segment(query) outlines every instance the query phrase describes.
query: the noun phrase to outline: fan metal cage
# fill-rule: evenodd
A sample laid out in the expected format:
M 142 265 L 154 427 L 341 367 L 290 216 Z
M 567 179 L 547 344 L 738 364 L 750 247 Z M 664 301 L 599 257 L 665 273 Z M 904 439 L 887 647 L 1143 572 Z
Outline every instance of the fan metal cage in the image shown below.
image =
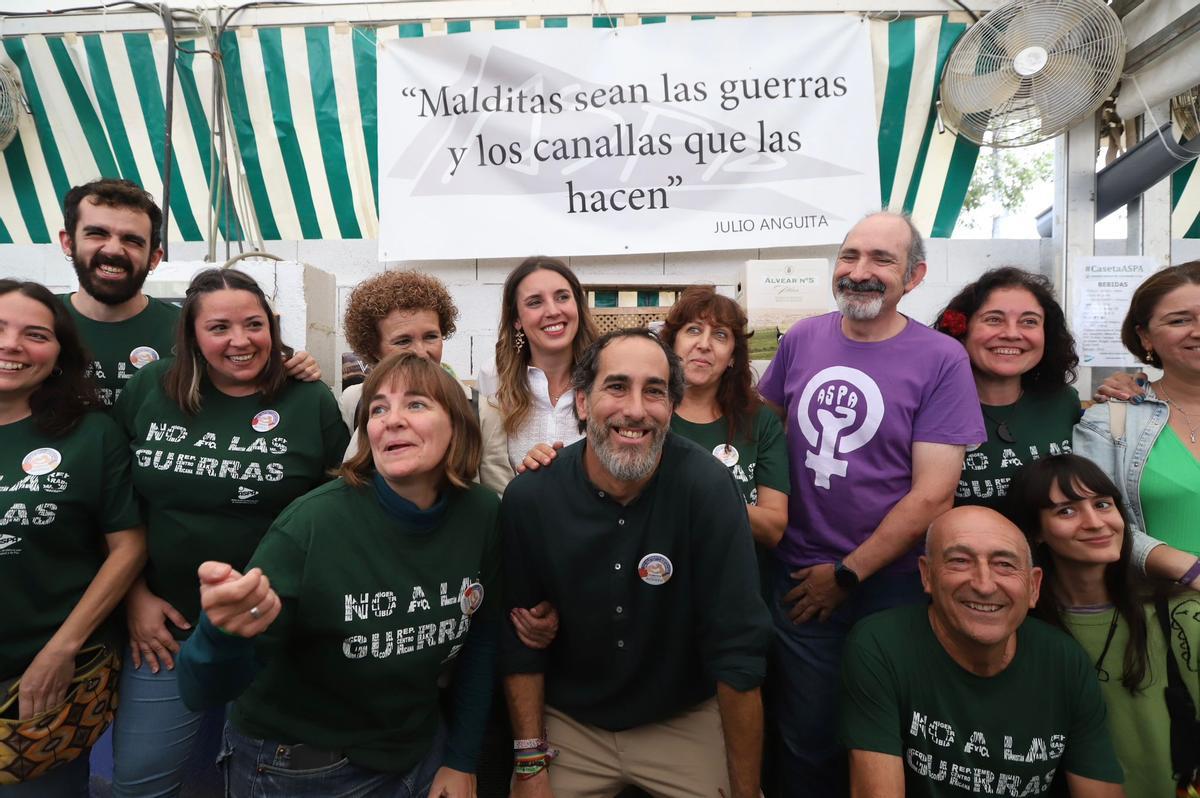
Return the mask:
M 19 94 L 19 86 L 11 71 L 4 65 L 0 63 L 0 150 L 6 148 L 14 139 L 18 130 L 18 115 L 21 105 Z
M 1183 140 L 1190 141 L 1200 136 L 1200 84 L 1172 99 L 1171 104 L 1173 118 L 1179 128 Z
M 1108 6 L 1096 0 L 1014 0 L 993 10 L 968 30 L 954 48 L 943 70 L 940 87 L 943 121 L 957 133 L 977 143 L 995 147 L 1022 147 L 1054 137 L 1095 111 L 1116 87 L 1124 63 L 1126 44 L 1120 20 Z

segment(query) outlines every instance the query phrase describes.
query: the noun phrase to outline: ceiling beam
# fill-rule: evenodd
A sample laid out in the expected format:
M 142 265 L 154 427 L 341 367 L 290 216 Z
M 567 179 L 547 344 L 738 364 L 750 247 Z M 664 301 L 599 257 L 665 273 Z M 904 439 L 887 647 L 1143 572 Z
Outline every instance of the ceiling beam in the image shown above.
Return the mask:
M 1161 28 L 1127 51 L 1124 69 L 1126 73 L 1136 72 L 1168 52 L 1185 37 L 1200 29 L 1200 5 L 1195 5 L 1178 17 L 1168 25 Z
M 240 11 L 231 24 L 235 26 L 276 26 L 344 23 L 368 25 L 382 25 L 413 21 L 528 17 L 591 16 L 597 7 L 591 0 L 388 0 L 381 2 L 357 2 L 310 4 L 261 4 Z M 881 12 L 880 0 L 608 0 L 602 6 L 608 15 L 720 14 L 773 14 L 858 13 L 887 18 L 961 12 L 954 0 L 888 0 L 886 12 Z M 113 7 L 104 14 L 97 5 L 96 11 L 12 16 L 0 12 L 0 36 L 9 37 L 36 34 L 86 33 L 162 29 L 161 21 L 155 14 Z M 980 16 L 1002 4 L 1002 0 L 965 0 Z M 216 25 L 226 12 L 209 7 L 196 10 Z M 185 32 L 192 27 L 181 17 L 176 26 Z

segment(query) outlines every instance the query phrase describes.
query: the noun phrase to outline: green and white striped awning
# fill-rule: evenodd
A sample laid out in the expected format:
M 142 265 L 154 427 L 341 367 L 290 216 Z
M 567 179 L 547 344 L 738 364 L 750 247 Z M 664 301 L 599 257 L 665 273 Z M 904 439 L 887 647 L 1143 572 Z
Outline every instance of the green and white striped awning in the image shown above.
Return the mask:
M 1197 161 L 1193 161 L 1172 176 L 1172 231 L 1177 238 L 1200 238 L 1200 169 L 1197 169 Z
M 238 221 L 268 240 L 376 238 L 377 231 L 377 119 L 376 46 L 380 40 L 541 25 L 547 28 L 686 22 L 713 17 L 580 17 L 438 21 L 374 27 L 343 24 L 232 29 L 220 41 L 232 131 L 225 152 L 211 152 L 213 60 L 203 40 L 181 40 L 175 72 L 170 240 L 205 241 L 211 218 L 209 186 L 224 159 L 233 165 L 235 217 L 217 219 L 218 238 L 242 238 Z M 69 187 L 105 175 L 134 179 L 160 198 L 165 111 L 164 80 L 168 42 L 163 32 L 7 37 L 0 47 L 0 61 L 19 74 L 32 114 L 22 114 L 19 135 L 0 158 L 0 243 L 52 242 L 61 224 L 61 199 Z M 950 236 L 973 172 L 977 147 L 937 128 L 933 104 L 940 67 L 965 25 L 934 16 L 872 22 L 883 206 L 910 211 L 925 234 Z

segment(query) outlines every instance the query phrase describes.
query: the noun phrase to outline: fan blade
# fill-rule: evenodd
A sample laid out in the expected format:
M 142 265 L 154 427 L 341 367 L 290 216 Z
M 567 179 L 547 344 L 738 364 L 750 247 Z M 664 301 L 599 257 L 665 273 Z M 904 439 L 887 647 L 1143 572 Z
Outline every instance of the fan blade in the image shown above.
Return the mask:
M 1049 51 L 1081 20 L 1076 14 L 1064 13 L 1060 9 L 1032 4 L 1012 15 L 1002 38 L 1002 45 L 1009 58 L 1015 59 L 1022 50 L 1032 46 L 1038 46 Z
M 958 75 L 948 74 L 942 86 L 942 100 L 950 108 L 964 114 L 992 110 L 1004 104 L 1020 89 L 1022 78 L 1009 68 L 978 75 Z
M 1049 56 L 1045 67 L 1033 79 L 1030 92 L 1032 100 L 1041 118 L 1043 131 L 1058 131 L 1088 110 L 1079 101 L 1093 96 L 1095 83 L 1095 70 L 1087 60 L 1073 53 L 1057 53 Z

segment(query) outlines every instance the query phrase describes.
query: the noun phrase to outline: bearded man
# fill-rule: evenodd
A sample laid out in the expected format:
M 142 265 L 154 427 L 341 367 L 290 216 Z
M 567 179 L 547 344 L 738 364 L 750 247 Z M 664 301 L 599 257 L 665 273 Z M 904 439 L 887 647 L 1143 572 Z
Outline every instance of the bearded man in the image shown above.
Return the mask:
M 61 296 L 93 358 L 89 371 L 98 388 L 101 400 L 111 408 L 127 380 L 145 365 L 172 354 L 180 311 L 179 307 L 145 295 L 142 290 L 148 276 L 164 257 L 161 245 L 162 211 L 148 192 L 129 180 L 107 178 L 71 188 L 64 199 L 64 226 L 59 235 L 62 252 L 73 264 L 79 283 L 78 291 Z M 314 359 L 305 352 L 298 352 L 284 364 L 290 376 L 307 381 L 319 379 L 321 372 Z
M 507 487 L 502 504 L 506 605 L 513 610 L 549 600 L 559 611 L 559 633 L 544 651 L 525 647 L 509 623 L 503 636 L 505 687 L 514 733 L 514 796 L 615 795 L 628 784 L 665 796 L 758 796 L 762 741 L 761 685 L 771 624 L 760 595 L 748 516 L 726 468 L 706 451 L 668 431 L 671 416 L 684 391 L 682 368 L 677 356 L 646 329 L 613 331 L 597 340 L 581 358 L 574 374 L 575 410 L 587 438 L 560 451 L 554 468 L 522 473 Z
M 846 754 L 830 731 L 837 715 L 839 669 L 846 634 L 859 619 L 883 609 L 924 600 L 917 565 L 923 534 L 933 519 L 951 507 L 967 447 L 987 439 L 967 354 L 958 342 L 905 316 L 897 309 L 902 298 L 921 284 L 927 269 L 921 236 L 907 217 L 886 212 L 869 215 L 852 227 L 839 249 L 831 283 L 839 311 L 799 321 L 788 330 L 758 387 L 763 397 L 783 415 L 788 443 L 791 486 L 788 527 L 774 554 L 778 562 L 771 610 L 776 628 L 774 706 L 780 744 L 778 783 L 785 798 L 836 798 L 848 794 Z

